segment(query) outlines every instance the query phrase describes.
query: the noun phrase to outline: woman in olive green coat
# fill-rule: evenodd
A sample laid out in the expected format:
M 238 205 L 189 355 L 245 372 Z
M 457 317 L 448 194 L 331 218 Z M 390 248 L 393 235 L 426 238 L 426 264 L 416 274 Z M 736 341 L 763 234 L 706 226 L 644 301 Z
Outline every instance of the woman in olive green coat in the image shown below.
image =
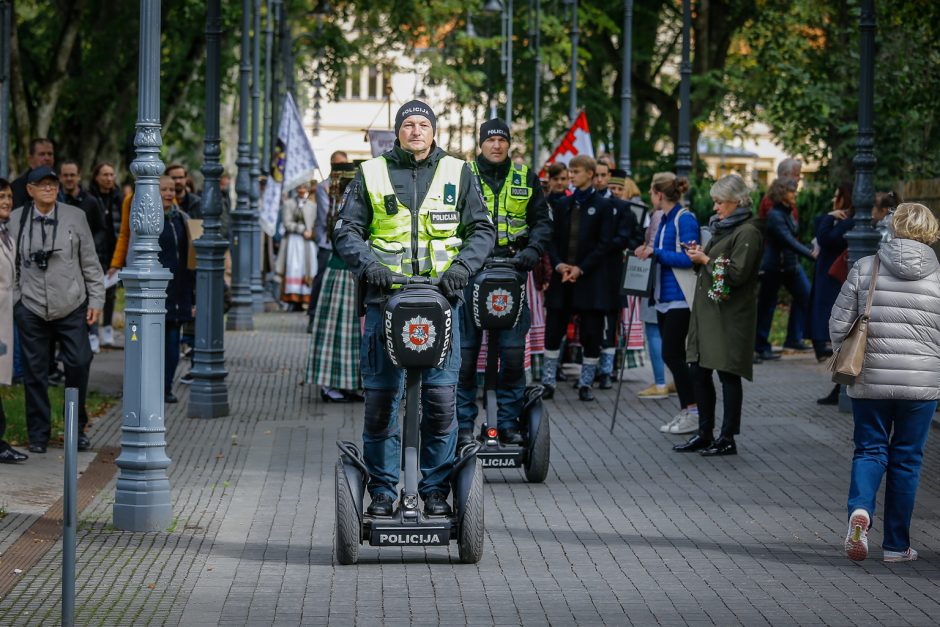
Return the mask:
M 700 451 L 703 456 L 735 455 L 737 451 L 734 436 L 739 433 L 743 396 L 741 377 L 752 379 L 752 337 L 756 330 L 757 312 L 758 273 L 762 255 L 762 235 L 754 223 L 749 191 L 741 177 L 732 174 L 721 178 L 710 188 L 715 214 L 708 223 L 713 236 L 705 247 L 691 246 L 686 250 L 697 271 L 696 289 L 687 342 L 687 357 L 691 364 L 695 396 L 699 412 L 699 431 L 686 442 L 675 446 L 674 450 L 681 452 Z M 713 380 L 713 371 L 717 371 L 722 386 L 724 409 L 723 422 L 719 439 L 714 441 L 716 395 Z

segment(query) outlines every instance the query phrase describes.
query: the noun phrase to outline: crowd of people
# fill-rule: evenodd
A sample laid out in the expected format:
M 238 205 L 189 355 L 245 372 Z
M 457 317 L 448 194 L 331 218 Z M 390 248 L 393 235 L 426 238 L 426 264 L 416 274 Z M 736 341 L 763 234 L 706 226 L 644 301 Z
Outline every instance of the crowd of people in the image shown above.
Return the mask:
M 398 465 L 397 416 L 402 374 L 385 356 L 379 308 L 398 273 L 435 275 L 455 311 L 454 348 L 444 365 L 425 374 L 421 495 L 430 514 L 448 512 L 446 480 L 456 449 L 474 439 L 479 377 L 484 368 L 486 340 L 467 311 L 472 279 L 490 258 L 509 258 L 525 281 L 525 307 L 516 327 L 499 335 L 498 435 L 508 445 L 525 441 L 518 420 L 527 382 L 540 383 L 542 399 L 553 400 L 558 384 L 573 375 L 579 401 L 590 403 L 598 391 L 610 390 L 621 366 L 637 366 L 644 352 L 652 365 L 653 381 L 636 395 L 641 400 L 677 400 L 676 416 L 659 428 L 664 433 L 691 436 L 672 450 L 712 457 L 736 455 L 743 405 L 743 379 L 753 379 L 754 365 L 780 359 L 770 340 L 781 287 L 790 294 L 784 350 L 811 351 L 822 362 L 838 351 L 878 280 L 881 289 L 873 298 L 866 370 L 850 387 L 857 428 L 845 552 L 854 559 L 864 559 L 878 485 L 887 472 L 885 560 L 916 559 L 909 542 L 910 518 L 928 426 L 940 396 L 938 263 L 930 247 L 940 228 L 925 206 L 901 203 L 894 192 L 878 193 L 872 217 L 883 241 L 880 253 L 848 268 L 846 235 L 855 226 L 851 184 L 836 187 L 830 212 L 815 219 L 812 242 L 802 241 L 796 197 L 801 177 L 800 161 L 786 159 L 756 210 L 746 181 L 732 173 L 710 186 L 713 213 L 704 228 L 685 202 L 690 181 L 667 171 L 651 175 L 646 203 L 638 185 L 608 157 L 581 156 L 547 166 L 542 177 L 511 156 L 511 128 L 496 118 L 480 126 L 480 154 L 468 163 L 448 155 L 434 143 L 436 119 L 430 106 L 415 100 L 398 111 L 395 148 L 376 159 L 353 165 L 343 150 L 331 154 L 331 179 L 298 186 L 281 203 L 276 262 L 271 263 L 285 308 L 308 313 L 307 382 L 318 385 L 323 402 L 365 402 L 364 457 L 372 477 L 370 514 L 391 512 Z M 44 454 L 52 434 L 48 386 L 58 380 L 80 389 L 80 451 L 89 448 L 85 399 L 93 354 L 115 345 L 113 326 L 118 271 L 133 259 L 129 218 L 134 191 L 120 188 L 113 163 L 97 163 L 84 187 L 79 163 L 64 159 L 56 171 L 54 143 L 42 137 L 29 143 L 28 170 L 13 182 L 0 179 L 0 345 L 0 384 L 23 382 L 30 453 Z M 159 180 L 164 219 L 158 260 L 173 274 L 167 288 L 164 399 L 171 404 L 182 346 L 194 344 L 195 282 L 190 222 L 201 217 L 201 202 L 183 165 L 171 164 Z M 631 255 L 649 265 L 649 290 L 628 297 L 622 287 L 625 260 Z M 0 403 L 0 463 L 22 462 L 28 457 L 3 441 L 5 417 Z M 716 373 L 723 402 L 723 419 L 716 437 Z M 835 404 L 841 391 L 837 384 L 819 403 Z M 229 206 L 227 183 L 223 189 L 223 229 Z

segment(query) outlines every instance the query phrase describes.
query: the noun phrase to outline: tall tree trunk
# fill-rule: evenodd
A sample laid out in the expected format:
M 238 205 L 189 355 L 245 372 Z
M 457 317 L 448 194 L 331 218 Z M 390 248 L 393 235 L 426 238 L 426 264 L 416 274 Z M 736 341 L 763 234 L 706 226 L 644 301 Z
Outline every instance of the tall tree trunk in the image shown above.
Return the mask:
M 10 58 L 11 64 L 11 95 L 17 151 L 11 149 L 12 155 L 11 165 L 18 165 L 16 172 L 25 170 L 26 166 L 25 159 L 30 138 L 33 136 L 32 127 L 22 68 L 22 62 L 16 25 L 14 6 L 11 10 L 13 17 Z
M 47 74 L 49 78 L 45 82 L 42 97 L 38 102 L 36 117 L 36 135 L 44 137 L 48 135 L 56 110 L 62 89 L 68 79 L 67 68 L 69 59 L 72 54 L 78 34 L 85 5 L 85 0 L 76 0 L 67 10 L 64 21 L 65 27 L 59 39 L 59 44 L 53 66 Z

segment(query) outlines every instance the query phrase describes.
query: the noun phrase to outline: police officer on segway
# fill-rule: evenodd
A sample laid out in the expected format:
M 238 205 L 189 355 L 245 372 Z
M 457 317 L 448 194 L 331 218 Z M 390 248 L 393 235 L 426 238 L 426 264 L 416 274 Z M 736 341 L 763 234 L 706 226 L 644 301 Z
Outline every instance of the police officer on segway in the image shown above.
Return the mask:
M 511 137 L 509 128 L 501 119 L 492 119 L 481 124 L 479 137 L 481 152 L 469 166 L 479 177 L 488 211 L 497 228 L 497 242 L 490 257 L 512 258 L 518 270 L 528 272 L 538 264 L 552 234 L 552 218 L 537 175 L 524 165 L 514 164 L 509 156 Z M 524 363 L 525 343 L 531 320 L 529 305 L 525 303 L 521 317 L 514 328 L 498 332 L 500 366 L 497 393 L 497 426 L 500 440 L 505 444 L 519 445 L 524 442 L 518 426 L 525 399 L 525 378 Z M 457 393 L 457 412 L 459 424 L 458 447 L 473 441 L 474 424 L 478 409 L 476 401 L 477 393 L 476 366 L 481 344 L 481 332 L 475 325 L 468 304 L 473 296 L 468 285 L 460 315 L 461 370 Z
M 393 273 L 439 277 L 439 287 L 452 304 L 458 303 L 471 276 L 479 270 L 495 242 L 495 230 L 488 216 L 477 180 L 466 163 L 448 155 L 434 142 L 436 116 L 428 105 L 416 99 L 400 107 L 395 120 L 396 141 L 393 149 L 378 157 L 364 162 L 346 191 L 334 233 L 334 248 L 358 277 L 366 282 L 366 317 L 360 357 L 365 399 L 365 422 L 363 434 L 363 458 L 370 475 L 368 487 L 372 500 L 367 513 L 373 516 L 391 516 L 399 477 L 401 440 L 397 410 L 402 396 L 403 371 L 393 365 L 385 351 L 380 305 L 393 286 Z M 442 367 L 423 370 L 420 467 L 422 477 L 418 487 L 426 515 L 438 516 L 452 513 L 447 500 L 456 445 L 455 394 L 461 355 L 454 349 Z M 453 328 L 453 343 L 459 346 L 459 329 Z

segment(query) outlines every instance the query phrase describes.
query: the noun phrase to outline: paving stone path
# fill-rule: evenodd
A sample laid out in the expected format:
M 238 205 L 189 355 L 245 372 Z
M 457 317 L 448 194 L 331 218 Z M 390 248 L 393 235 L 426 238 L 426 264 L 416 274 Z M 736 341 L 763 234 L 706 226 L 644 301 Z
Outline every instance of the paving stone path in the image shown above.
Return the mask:
M 485 556 L 478 565 L 460 565 L 455 548 L 361 549 L 359 565 L 344 568 L 332 562 L 334 441 L 359 438 L 362 406 L 325 404 L 301 383 L 308 339 L 301 314 L 256 315 L 257 331 L 226 335 L 232 417 L 215 420 L 191 420 L 184 417 L 188 390 L 180 386 L 181 404 L 166 408 L 174 521 L 165 533 L 127 533 L 112 528 L 113 481 L 82 514 L 78 536 L 78 625 L 500 624 L 774 625 L 937 624 L 940 599 L 940 446 L 930 442 L 911 536 L 922 558 L 913 564 L 881 564 L 878 519 L 872 537 L 873 557 L 861 564 L 850 563 L 840 551 L 852 445 L 850 416 L 814 402 L 829 389 L 820 367 L 813 360 L 789 359 L 757 366 L 755 383 L 745 385 L 745 412 L 737 457 L 710 459 L 669 450 L 679 438 L 657 431 L 676 409 L 674 401 L 635 401 L 635 392 L 647 384 L 646 371 L 628 372 L 618 425 L 612 435 L 608 431 L 614 393 L 597 392 L 598 403 L 579 403 L 573 390 L 563 387 L 549 405 L 552 422 L 552 467 L 544 485 L 527 485 L 519 471 L 487 471 Z M 61 544 L 57 544 L 0 602 L 0 625 L 56 624 L 59 619 Z M 97 423 L 92 437 L 96 445 L 120 443 L 117 413 Z M 21 532 L 23 527 L 0 524 L 0 548 Z

